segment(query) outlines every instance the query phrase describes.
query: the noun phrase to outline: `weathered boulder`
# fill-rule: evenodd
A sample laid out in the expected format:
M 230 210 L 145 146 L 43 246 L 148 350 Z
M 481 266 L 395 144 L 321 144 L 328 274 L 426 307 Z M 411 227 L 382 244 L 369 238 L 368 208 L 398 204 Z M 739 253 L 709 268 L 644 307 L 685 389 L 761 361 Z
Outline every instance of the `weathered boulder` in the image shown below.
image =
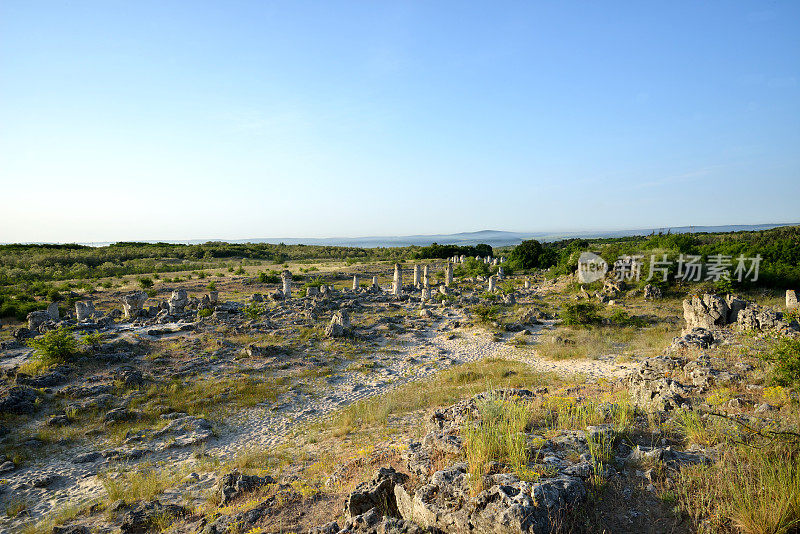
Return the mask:
M 382 515 L 394 517 L 399 517 L 399 512 L 395 501 L 394 490 L 395 485 L 405 483 L 408 479 L 407 475 L 397 472 L 392 468 L 380 468 L 370 481 L 360 484 L 349 496 L 345 504 L 345 515 L 348 519 L 362 514 L 372 509 L 376 509 Z
M 75 302 L 76 319 L 79 321 L 89 321 L 93 319 L 97 313 L 93 304 L 93 301 L 89 300 L 79 301 Z
M 774 330 L 787 332 L 792 329 L 791 325 L 785 320 L 783 314 L 775 311 L 752 304 L 739 312 L 738 317 L 739 328 L 743 330 L 750 330 L 765 331 Z
M 332 317 L 331 321 L 325 331 L 325 336 L 331 338 L 347 336 L 351 333 L 351 327 L 349 315 L 347 311 L 342 309 L 335 312 Z
M 220 506 L 225 506 L 240 495 L 254 490 L 265 485 L 276 483 L 275 479 L 269 476 L 260 477 L 255 475 L 244 475 L 237 471 L 233 471 L 223 476 L 219 483 L 216 491 L 219 495 L 220 499 Z
M 50 318 L 50 320 L 56 321 L 60 320 L 60 316 L 58 304 L 56 302 L 52 302 L 52 303 L 48 305 L 46 311 Z
M 123 310 L 125 319 L 133 319 L 142 315 L 143 306 L 148 297 L 146 293 L 140 291 L 127 294 L 122 297 Z
M 411 520 L 421 526 L 448 532 L 501 533 L 516 534 L 520 533 L 537 534 L 549 533 L 561 514 L 584 499 L 587 493 L 585 485 L 581 479 L 564 475 L 534 483 L 519 480 L 515 475 L 504 473 L 485 476 L 484 483 L 486 489 L 473 496 L 466 463 L 458 463 L 433 474 L 429 483 L 419 488 L 411 496 L 402 485 L 395 485 L 395 498 L 400 512 L 404 519 Z
M 685 402 L 684 398 L 688 393 L 687 388 L 677 381 L 669 377 L 672 372 L 680 367 L 680 362 L 670 358 L 658 357 L 648 359 L 642 362 L 628 377 L 628 386 L 633 402 L 638 406 L 650 411 L 667 411 L 681 407 Z
M 716 295 L 704 294 L 702 297 L 695 295 L 691 298 L 683 301 L 684 318 L 686 323 L 686 332 L 696 328 L 702 328 L 708 330 L 722 327 L 728 324 L 728 316 L 729 308 L 724 298 Z
M 0 398 L 0 413 L 25 414 L 33 413 L 35 409 L 35 402 L 37 397 L 36 392 L 33 388 L 23 385 L 18 385 L 10 388 L 7 394 Z
M 662 292 L 660 287 L 650 284 L 646 284 L 643 290 L 643 295 L 645 300 L 651 300 L 660 299 L 662 296 Z
M 676 337 L 672 342 L 670 346 L 671 349 L 677 349 L 695 347 L 702 349 L 709 348 L 714 342 L 714 337 L 711 331 L 701 328 L 694 328 L 689 332 L 680 337 Z
M 169 313 L 171 315 L 181 314 L 184 313 L 185 308 L 189 301 L 187 293 L 185 289 L 179 289 L 172 292 L 169 300 L 167 301 Z
M 785 303 L 787 310 L 798 310 L 798 299 L 795 290 L 787 290 L 785 297 Z
M 186 516 L 189 512 L 181 506 L 173 504 L 164 504 L 157 500 L 141 503 L 123 516 L 120 528 L 122 534 L 145 534 L 152 531 L 160 525 L 169 524 L 171 520 Z
M 40 311 L 34 311 L 27 314 L 28 329 L 35 332 L 39 331 L 40 326 L 46 322 L 51 320 L 50 315 L 45 311 L 38 310 Z

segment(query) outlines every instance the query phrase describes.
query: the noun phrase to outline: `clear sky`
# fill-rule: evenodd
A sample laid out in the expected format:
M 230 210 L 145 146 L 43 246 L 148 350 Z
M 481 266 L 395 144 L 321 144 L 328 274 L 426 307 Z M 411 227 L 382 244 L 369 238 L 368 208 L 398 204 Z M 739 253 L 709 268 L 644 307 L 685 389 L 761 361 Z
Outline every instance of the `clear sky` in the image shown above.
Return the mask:
M 0 242 L 391 235 L 496 230 L 535 231 L 789 222 L 800 221 L 800 2 L 649 2 L 285 1 L 1 1 L 0 6 Z

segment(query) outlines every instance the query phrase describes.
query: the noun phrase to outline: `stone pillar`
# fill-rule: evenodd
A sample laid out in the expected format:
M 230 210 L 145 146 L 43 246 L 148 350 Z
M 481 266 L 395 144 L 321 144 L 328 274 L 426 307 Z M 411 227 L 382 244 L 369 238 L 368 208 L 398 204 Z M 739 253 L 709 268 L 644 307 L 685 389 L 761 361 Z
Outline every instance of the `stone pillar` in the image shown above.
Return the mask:
M 465 255 L 461 255 L 460 258 L 460 263 L 463 264 L 465 262 L 466 258 L 466 256 Z
M 75 302 L 76 316 L 77 320 L 80 321 L 87 320 L 93 318 L 95 313 L 95 309 L 91 300 L 87 300 L 85 301 L 79 301 Z
M 785 295 L 786 303 L 786 308 L 791 310 L 792 309 L 798 309 L 798 299 L 795 290 L 787 290 Z
M 498 259 L 496 258 L 495 257 L 492 261 L 492 265 L 497 266 L 498 264 Z
M 452 284 L 453 280 L 453 264 L 449 262 L 448 262 L 446 267 L 445 276 L 445 286 L 449 287 Z
M 524 288 L 526 289 L 530 289 L 531 285 L 529 280 L 525 280 L 524 284 Z
M 402 293 L 402 276 L 400 264 L 394 264 L 394 273 L 392 291 L 393 295 L 399 297 Z
M 56 302 L 54 302 L 47 306 L 46 312 L 49 316 L 51 320 L 57 321 L 60 319 L 60 315 L 58 305 Z
M 184 309 L 188 302 L 188 297 L 187 293 L 185 289 L 179 289 L 172 292 L 171 296 L 167 303 L 168 304 L 169 314 L 179 314 L 184 313 Z
M 420 270 L 419 265 L 414 265 L 413 270 L 413 286 L 416 288 L 420 287 Z
M 488 280 L 488 291 L 490 292 L 494 292 L 495 290 L 495 278 L 494 276 L 490 276 Z
M 282 285 L 282 292 L 284 300 L 291 300 L 292 276 L 290 270 L 285 270 L 281 273 Z
M 421 301 L 424 302 L 430 300 L 430 290 L 427 286 L 423 286 L 421 290 Z
M 502 266 L 498 267 L 497 279 L 500 280 L 502 280 L 504 276 L 504 271 Z
M 130 319 L 138 317 L 141 314 L 143 306 L 148 297 L 146 293 L 142 292 L 135 292 L 123 296 L 122 300 L 124 315 L 125 319 Z M 76 315 L 78 314 L 77 303 L 76 304 Z
M 378 283 L 378 278 L 377 276 L 373 276 L 372 281 L 372 289 L 377 292 L 378 291 L 380 291 L 380 287 Z
M 422 277 L 423 277 L 422 283 L 424 288 L 428 288 L 430 287 L 429 280 L 429 267 L 428 265 L 424 265 L 423 269 L 423 273 Z
M 353 279 L 353 284 L 352 289 L 357 292 L 360 288 L 360 275 L 358 274 L 354 274 Z

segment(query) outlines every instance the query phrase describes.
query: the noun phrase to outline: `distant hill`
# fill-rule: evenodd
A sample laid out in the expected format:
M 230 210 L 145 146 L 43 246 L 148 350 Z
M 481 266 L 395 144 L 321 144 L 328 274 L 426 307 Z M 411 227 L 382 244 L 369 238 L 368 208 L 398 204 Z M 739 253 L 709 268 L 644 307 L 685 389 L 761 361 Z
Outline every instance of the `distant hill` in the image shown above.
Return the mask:
M 540 241 L 554 241 L 573 238 L 606 238 L 648 235 L 654 232 L 689 233 L 712 233 L 766 230 L 779 227 L 800 225 L 799 223 L 779 224 L 698 226 L 671 227 L 606 231 L 550 232 L 513 232 L 493 230 L 447 234 L 436 234 L 397 236 L 335 237 L 327 238 L 258 238 L 227 240 L 219 239 L 200 239 L 180 241 L 165 241 L 169 243 L 186 244 L 200 244 L 212 241 L 223 241 L 231 243 L 284 243 L 288 245 L 304 244 L 309 245 L 362 247 L 362 248 L 415 246 L 427 246 L 434 242 L 440 244 L 471 245 L 485 243 L 495 247 L 514 246 L 527 239 L 536 239 Z M 93 242 L 80 244 L 94 246 L 105 246 L 114 242 Z M 149 243 L 156 243 L 160 241 L 143 241 Z
M 764 230 L 784 226 L 792 226 L 799 223 L 781 224 L 698 226 L 690 226 L 609 231 L 565 232 L 515 232 L 488 230 L 450 234 L 440 234 L 397 236 L 374 236 L 347 238 L 261 238 L 229 241 L 233 243 L 256 243 L 263 242 L 274 243 L 360 247 L 369 248 L 375 247 L 426 246 L 434 242 L 440 244 L 471 245 L 485 243 L 494 247 L 513 246 L 526 239 L 536 239 L 542 241 L 553 241 L 572 238 L 594 238 L 635 236 L 661 232 L 682 233 L 709 233 Z M 195 244 L 206 242 L 201 240 L 190 241 Z

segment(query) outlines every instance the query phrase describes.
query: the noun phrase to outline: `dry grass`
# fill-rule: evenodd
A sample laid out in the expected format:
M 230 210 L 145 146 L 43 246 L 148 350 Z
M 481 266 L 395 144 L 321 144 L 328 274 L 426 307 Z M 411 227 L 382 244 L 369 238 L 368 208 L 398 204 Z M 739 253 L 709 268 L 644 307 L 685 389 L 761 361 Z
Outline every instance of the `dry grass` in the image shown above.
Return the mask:
M 540 385 L 559 383 L 560 379 L 554 375 L 534 372 L 525 364 L 501 359 L 489 359 L 481 362 L 461 365 L 437 374 L 431 378 L 399 387 L 383 395 L 355 403 L 342 411 L 334 420 L 331 426 L 338 435 L 343 435 L 375 425 L 382 426 L 386 425 L 390 415 L 404 414 L 420 409 L 440 406 L 452 403 L 466 396 L 497 387 L 533 387 Z
M 609 326 L 588 328 L 574 327 L 563 327 L 543 334 L 538 343 L 530 347 L 538 356 L 555 360 L 582 358 L 596 358 L 612 354 L 639 358 L 657 355 L 664 350 L 679 332 L 679 328 L 668 325 L 656 325 L 644 328 L 630 327 L 613 327 Z
M 797 444 L 771 442 L 749 447 L 740 445 L 726 446 L 722 451 L 719 461 L 711 466 L 687 466 L 682 469 L 676 485 L 680 507 L 689 514 L 698 525 L 704 523 L 708 531 L 719 532 L 743 532 L 749 534 L 787 534 L 797 531 L 800 526 L 800 448 Z
M 185 470 L 173 468 L 161 465 L 150 465 L 144 464 L 131 471 L 124 471 L 115 475 L 108 473 L 100 475 L 100 479 L 107 493 L 108 503 L 120 500 L 128 504 L 140 500 L 148 501 L 169 488 L 173 487 L 189 473 Z

